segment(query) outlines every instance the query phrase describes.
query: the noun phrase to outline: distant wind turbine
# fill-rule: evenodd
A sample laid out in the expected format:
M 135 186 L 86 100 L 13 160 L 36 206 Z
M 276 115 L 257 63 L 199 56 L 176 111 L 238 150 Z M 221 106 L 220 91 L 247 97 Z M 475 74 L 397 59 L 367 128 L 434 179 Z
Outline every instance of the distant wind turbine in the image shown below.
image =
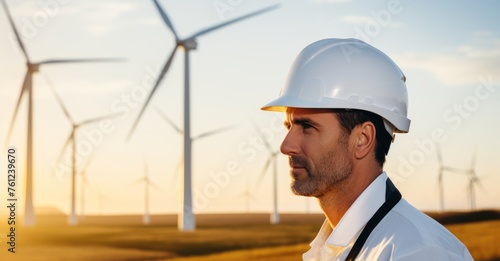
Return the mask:
M 116 59 L 51 59 L 35 63 L 30 60 L 28 54 L 14 23 L 5 0 L 1 0 L 1 2 L 5 11 L 10 25 L 13 31 L 19 46 L 27 63 L 27 69 L 23 84 L 19 95 L 6 140 L 6 144 L 8 144 L 13 130 L 14 125 L 20 105 L 23 96 L 27 95 L 27 127 L 26 172 L 25 198 L 24 225 L 27 226 L 35 226 L 35 220 L 33 198 L 33 98 L 32 79 L 34 74 L 39 71 L 41 65 L 77 63 L 94 62 L 119 61 Z
M 438 176 L 439 196 L 440 208 L 440 212 L 444 212 L 444 186 L 443 175 L 445 171 L 447 171 L 455 173 L 461 173 L 462 171 L 456 168 L 451 167 L 443 165 L 443 162 L 441 153 L 440 149 L 438 145 L 436 145 L 436 149 L 438 162 L 439 166 Z
M 145 206 L 145 210 L 143 218 L 143 224 L 148 226 L 151 222 L 150 214 L 150 210 L 149 205 L 150 207 L 150 202 L 149 198 L 150 198 L 149 192 L 150 190 L 150 186 L 160 190 L 160 188 L 151 181 L 149 177 L 149 172 L 148 167 L 146 162 L 144 162 L 144 177 L 141 178 L 132 184 L 137 184 L 144 183 L 145 195 L 144 193 Z
M 278 4 L 240 17 L 208 28 L 200 31 L 186 38 L 181 39 L 178 34 L 165 11 L 160 5 L 157 0 L 153 0 L 155 6 L 162 18 L 165 24 L 175 36 L 175 47 L 167 60 L 157 80 L 139 113 L 134 123 L 128 136 L 129 140 L 139 122 L 146 108 L 168 70 L 179 47 L 184 48 L 184 57 L 185 61 L 184 66 L 184 126 L 183 131 L 184 141 L 183 172 L 182 207 L 178 220 L 178 229 L 182 231 L 188 231 L 195 230 L 196 226 L 195 217 L 192 210 L 192 201 L 191 162 L 191 144 L 190 107 L 190 87 L 189 56 L 189 52 L 196 49 L 197 45 L 196 38 L 218 29 L 243 20 L 272 10 L 278 7 Z
M 273 184 L 272 182 L 273 189 L 272 194 L 273 192 L 273 209 L 270 215 L 270 224 L 280 224 L 280 216 L 278 212 L 277 178 L 277 157 L 279 154 L 279 150 L 273 150 L 270 145 L 266 138 L 262 135 L 259 136 L 263 142 L 269 153 L 269 157 L 264 166 L 257 182 L 256 187 L 260 186 L 262 180 L 272 163 L 272 174 Z M 259 133 L 258 127 L 254 124 L 255 130 Z
M 470 210 L 476 210 L 476 193 L 475 186 L 477 185 L 484 191 L 486 190 L 485 189 L 481 182 L 481 178 L 476 175 L 475 168 L 476 154 L 474 154 L 472 158 L 470 167 L 466 172 L 467 175 L 469 180 L 467 187 L 469 200 L 469 204 Z
M 79 128 L 83 126 L 91 124 L 102 120 L 119 116 L 121 113 L 104 116 L 76 123 L 70 115 L 62 100 L 55 90 L 51 84 L 49 84 L 50 88 L 55 96 L 58 103 L 62 109 L 66 117 L 72 126 L 72 130 L 62 149 L 61 153 L 58 159 L 58 163 L 60 161 L 65 152 L 66 147 L 71 143 L 72 145 L 72 164 L 71 199 L 71 209 L 69 219 L 69 225 L 77 225 L 78 221 L 76 213 L 76 158 L 76 133 Z
M 244 198 L 245 202 L 245 212 L 248 213 L 250 212 L 250 201 L 255 200 L 257 200 L 256 199 L 250 189 L 250 183 L 247 175 L 245 186 L 245 190 L 241 193 L 237 195 L 237 197 L 242 198 Z

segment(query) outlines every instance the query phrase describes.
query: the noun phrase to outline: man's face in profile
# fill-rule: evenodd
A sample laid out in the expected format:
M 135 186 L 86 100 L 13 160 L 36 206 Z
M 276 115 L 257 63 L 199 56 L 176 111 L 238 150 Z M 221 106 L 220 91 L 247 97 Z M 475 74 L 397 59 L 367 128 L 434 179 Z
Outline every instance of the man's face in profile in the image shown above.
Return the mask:
M 319 109 L 288 108 L 285 122 L 288 132 L 281 146 L 281 152 L 289 157 L 290 173 L 292 179 L 291 186 L 293 192 L 298 195 L 320 197 L 330 190 L 336 187 L 335 185 L 349 177 L 352 169 L 352 162 L 348 155 L 349 148 L 348 147 L 349 141 L 348 136 L 341 127 L 335 114 L 331 110 Z

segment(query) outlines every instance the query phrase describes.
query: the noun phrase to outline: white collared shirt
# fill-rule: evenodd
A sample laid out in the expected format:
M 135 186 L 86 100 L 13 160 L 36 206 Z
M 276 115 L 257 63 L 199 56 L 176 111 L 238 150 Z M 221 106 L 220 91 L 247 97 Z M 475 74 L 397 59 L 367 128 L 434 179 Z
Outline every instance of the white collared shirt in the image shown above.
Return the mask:
M 452 234 L 445 228 L 434 220 L 412 206 L 402 198 L 395 207 L 382 219 L 369 236 L 356 260 L 413 260 L 417 261 L 428 260 L 473 260 L 466 247 Z M 384 171 L 367 187 L 346 212 L 333 230 L 326 219 L 318 234 L 311 244 L 311 249 L 303 255 L 303 261 L 345 260 L 360 233 L 368 221 L 385 201 L 385 196 L 387 175 Z

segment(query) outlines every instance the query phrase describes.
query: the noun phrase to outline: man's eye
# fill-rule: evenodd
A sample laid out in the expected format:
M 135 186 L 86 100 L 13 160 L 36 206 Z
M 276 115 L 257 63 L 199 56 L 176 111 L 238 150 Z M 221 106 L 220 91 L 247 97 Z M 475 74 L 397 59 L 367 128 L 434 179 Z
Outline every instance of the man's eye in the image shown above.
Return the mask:
M 306 130 L 307 129 L 312 128 L 312 126 L 308 124 L 302 124 L 302 129 Z

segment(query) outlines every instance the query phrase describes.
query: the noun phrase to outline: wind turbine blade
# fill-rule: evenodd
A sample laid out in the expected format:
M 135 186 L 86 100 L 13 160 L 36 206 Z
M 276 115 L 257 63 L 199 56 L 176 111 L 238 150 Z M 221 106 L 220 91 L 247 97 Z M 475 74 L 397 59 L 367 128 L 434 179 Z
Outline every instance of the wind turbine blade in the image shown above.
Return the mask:
M 63 146 L 59 155 L 57 159 L 56 163 L 61 162 L 62 159 L 64 155 L 66 147 L 68 147 L 70 142 L 71 142 L 71 139 L 72 135 L 70 134 L 67 139 Z
M 5 0 L 1 0 L 3 7 L 7 15 L 9 22 L 10 25 L 14 33 L 18 43 L 28 63 L 30 62 L 29 59 L 26 49 L 24 45 L 16 28 L 12 18 L 9 10 L 6 3 L 5 4 Z
M 272 161 L 273 157 L 269 157 L 269 158 L 266 163 L 262 170 L 258 180 L 256 184 L 256 188 L 258 188 L 260 185 L 266 172 L 270 165 Z
M 155 106 L 154 108 L 161 117 L 177 132 L 180 134 L 184 133 L 183 132 L 168 116 Z
M 55 97 L 57 101 L 64 113 L 69 122 L 71 122 L 74 126 L 74 122 L 70 115 L 61 98 L 53 86 L 51 82 L 46 75 L 43 74 L 44 77 L 49 86 L 50 89 Z
M 112 114 L 96 118 L 92 119 L 85 120 L 78 124 L 80 126 L 89 124 L 93 123 L 106 119 L 114 118 L 122 115 L 124 113 L 115 113 L 113 114 Z
M 445 166 L 442 166 L 442 169 L 448 171 L 452 173 L 461 174 L 465 174 L 463 173 L 467 174 L 468 171 L 466 170 L 464 170 L 457 168 Z
M 95 153 L 91 153 L 85 162 L 85 164 L 82 169 L 81 172 L 84 177 L 85 175 L 85 174 L 90 164 L 90 163 L 94 157 L 96 153 L 94 152 Z
M 160 191 L 162 190 L 157 184 L 151 181 L 150 180 L 148 184 L 152 187 Z
M 130 183 L 129 186 L 132 186 L 140 184 L 145 182 L 145 178 L 143 177 Z
M 275 5 L 271 6 L 248 14 L 228 21 L 203 30 L 187 38 L 188 39 L 196 38 L 197 37 L 201 36 L 210 32 L 229 25 L 249 18 L 263 13 L 268 12 L 275 9 L 279 7 L 279 3 Z
M 85 164 L 80 172 L 80 173 L 84 179 L 85 180 L 87 180 L 87 170 L 90 164 L 90 163 L 94 157 L 96 153 L 95 152 L 90 154 L 85 162 Z
M 250 191 L 246 190 L 243 192 L 239 193 L 235 195 L 235 197 L 248 199 L 252 200 L 256 200 L 256 197 L 254 196 L 253 195 Z
M 152 97 L 156 91 L 163 78 L 168 70 L 172 62 L 178 47 L 178 45 L 176 45 L 173 50 L 169 58 L 163 68 L 152 90 L 140 112 L 135 121 L 128 135 L 127 140 L 131 140 L 130 139 L 140 120 L 142 116 Z
M 88 180 L 86 176 L 83 176 L 84 187 L 85 185 L 88 189 L 92 190 L 92 186 L 91 186 L 89 181 Z
M 157 0 L 153 0 L 154 3 L 162 18 L 165 23 L 172 32 L 174 35 L 176 40 L 179 40 L 177 33 L 174 28 L 173 25 L 170 20 L 168 16 L 163 9 L 159 4 Z
M 476 182 L 479 187 L 483 192 L 487 194 L 487 191 L 483 185 L 480 178 L 476 176 Z
M 226 131 L 230 129 L 234 128 L 234 125 L 229 125 L 231 126 L 228 126 L 220 128 L 207 132 L 203 133 L 192 138 L 193 141 L 199 139 L 210 136 L 214 135 L 218 133 Z
M 105 195 L 103 194 L 99 188 L 97 188 L 98 192 L 98 198 L 101 200 L 110 199 Z
M 233 197 L 242 198 L 243 198 L 247 200 L 250 199 L 255 199 L 252 195 L 247 192 L 242 192 L 237 194 Z
M 53 64 L 72 63 L 84 63 L 103 62 L 121 62 L 126 61 L 126 59 L 118 58 L 91 58 L 89 59 L 62 59 L 46 60 L 39 63 L 40 64 Z
M 13 130 L 14 125 L 20 105 L 23 95 L 25 94 L 28 89 L 28 85 L 32 84 L 31 83 L 30 77 L 30 72 L 28 71 L 27 70 L 21 91 L 19 95 L 11 122 L 8 133 L 6 141 L 6 144 L 8 144 Z

